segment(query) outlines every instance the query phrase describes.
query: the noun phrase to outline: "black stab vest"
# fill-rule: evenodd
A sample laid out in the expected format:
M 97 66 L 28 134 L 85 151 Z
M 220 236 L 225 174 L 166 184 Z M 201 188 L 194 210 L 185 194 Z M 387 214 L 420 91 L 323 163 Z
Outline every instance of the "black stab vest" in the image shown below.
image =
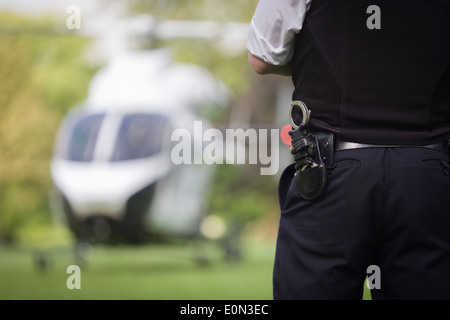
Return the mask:
M 363 143 L 384 144 L 422 145 L 450 140 L 450 0 L 312 0 L 312 5 L 306 16 L 303 28 L 296 37 L 294 56 L 292 61 L 294 90 L 292 100 L 302 100 L 311 110 L 310 131 L 331 131 L 344 140 Z M 366 13 L 371 4 L 380 8 L 380 29 L 370 29 L 367 24 L 368 19 L 373 23 L 374 11 Z

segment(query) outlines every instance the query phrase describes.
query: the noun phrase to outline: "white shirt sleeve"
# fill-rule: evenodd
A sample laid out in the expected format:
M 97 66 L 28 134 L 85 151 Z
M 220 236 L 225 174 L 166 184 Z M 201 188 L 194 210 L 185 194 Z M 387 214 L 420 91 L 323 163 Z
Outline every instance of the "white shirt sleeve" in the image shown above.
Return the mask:
M 259 0 L 255 13 L 249 27 L 246 45 L 249 52 L 266 62 L 275 65 L 284 65 L 292 59 L 295 35 L 301 30 L 306 13 L 309 8 L 311 0 Z

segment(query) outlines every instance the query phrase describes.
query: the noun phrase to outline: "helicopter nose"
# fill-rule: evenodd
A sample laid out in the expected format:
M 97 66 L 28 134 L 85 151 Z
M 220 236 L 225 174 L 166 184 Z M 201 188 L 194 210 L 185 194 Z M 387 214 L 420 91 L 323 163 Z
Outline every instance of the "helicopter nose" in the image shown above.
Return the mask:
M 124 207 L 122 201 L 115 201 L 113 196 L 100 197 L 97 195 L 94 196 L 91 194 L 80 198 L 76 203 L 75 208 L 78 216 L 91 216 L 93 215 L 106 216 L 116 220 L 120 219 L 124 213 Z

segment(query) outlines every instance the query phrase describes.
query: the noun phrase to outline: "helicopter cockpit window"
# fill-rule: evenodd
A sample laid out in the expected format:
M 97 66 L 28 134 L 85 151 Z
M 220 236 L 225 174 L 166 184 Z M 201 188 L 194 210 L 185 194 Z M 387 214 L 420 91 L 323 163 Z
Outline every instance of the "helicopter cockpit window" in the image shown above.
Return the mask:
M 69 160 L 73 161 L 88 162 L 93 160 L 95 148 L 101 125 L 105 117 L 105 114 L 94 114 L 82 118 L 76 121 L 75 125 L 73 127 L 65 157 Z
M 112 161 L 121 161 L 149 157 L 160 152 L 162 147 L 162 142 L 163 132 L 166 121 L 166 119 L 162 116 L 154 114 L 129 114 L 124 117 L 120 129 L 112 157 Z

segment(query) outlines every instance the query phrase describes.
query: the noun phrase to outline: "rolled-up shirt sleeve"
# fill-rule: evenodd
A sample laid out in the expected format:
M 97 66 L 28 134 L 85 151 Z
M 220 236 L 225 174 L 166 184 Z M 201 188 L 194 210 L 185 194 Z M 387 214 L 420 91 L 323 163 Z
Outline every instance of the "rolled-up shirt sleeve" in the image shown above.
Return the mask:
M 295 35 L 301 30 L 306 13 L 309 8 L 311 0 L 260 0 L 255 11 L 255 13 L 249 27 L 246 45 L 249 52 L 264 61 L 273 65 L 284 65 L 292 59 Z

